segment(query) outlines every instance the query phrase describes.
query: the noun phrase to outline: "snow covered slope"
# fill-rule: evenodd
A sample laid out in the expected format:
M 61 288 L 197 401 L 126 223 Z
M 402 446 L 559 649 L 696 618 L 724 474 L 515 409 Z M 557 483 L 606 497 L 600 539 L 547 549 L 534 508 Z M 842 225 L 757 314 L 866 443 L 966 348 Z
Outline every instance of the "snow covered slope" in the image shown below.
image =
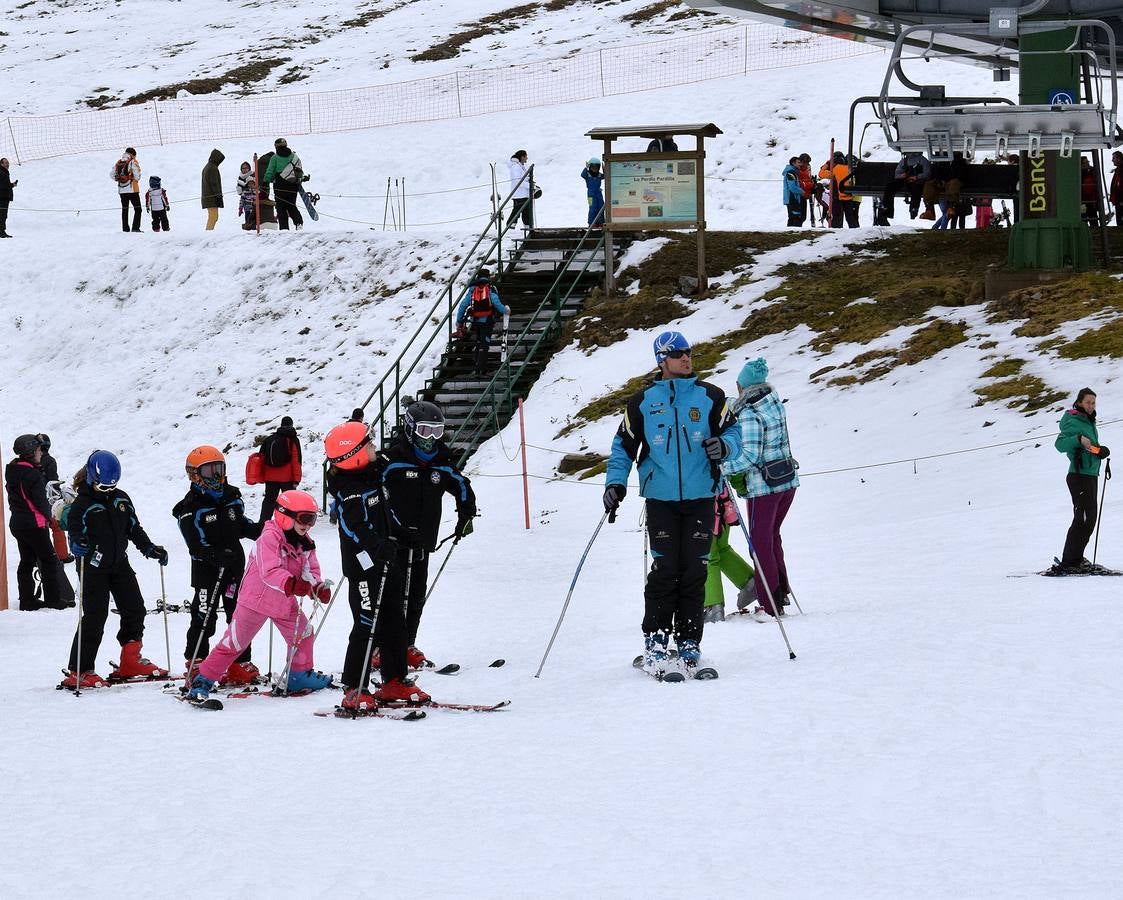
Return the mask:
M 432 714 L 424 723 L 319 720 L 310 713 L 337 698 L 247 699 L 207 717 L 143 685 L 74 697 L 53 690 L 74 628 L 74 613 L 0 614 L 0 751 L 7 762 L 2 801 L 13 831 L 0 874 L 3 898 L 152 896 L 281 897 L 631 897 L 685 892 L 698 897 L 1115 897 L 1123 878 L 1116 678 L 1119 587 L 1107 581 L 1007 577 L 1042 567 L 1060 547 L 1069 512 L 1061 458 L 1051 447 L 1055 410 L 1032 417 L 971 406 L 988 339 L 1010 342 L 1008 326 L 988 326 L 978 309 L 959 310 L 971 328 L 968 342 L 880 381 L 841 392 L 809 384 L 809 373 L 856 352 L 842 345 L 829 358 L 807 352 L 805 332 L 752 342 L 730 354 L 713 378 L 728 390 L 744 358 L 764 354 L 787 407 L 803 481 L 784 535 L 794 586 L 806 614 L 787 623 L 797 660 L 789 661 L 776 627 L 737 620 L 708 627 L 703 650 L 723 676 L 711 684 L 659 685 L 630 668 L 641 641 L 643 544 L 635 489 L 591 551 L 548 666 L 533 678 L 579 559 L 601 513 L 599 484 L 552 477 L 561 450 L 607 449 L 614 423 L 607 419 L 555 440 L 577 408 L 650 366 L 649 333 L 586 355 L 570 347 L 556 357 L 526 403 L 533 530 L 524 532 L 515 425 L 471 461 L 483 518 L 450 562 L 427 608 L 420 644 L 433 659 L 463 663 L 459 677 L 421 676 L 438 700 L 513 700 L 500 714 Z M 310 461 L 319 458 L 315 437 L 344 417 L 377 379 L 474 235 L 472 222 L 401 237 L 327 219 L 315 230 L 254 238 L 235 230 L 230 209 L 210 236 L 192 202 L 173 209 L 171 235 L 121 236 L 115 210 L 79 216 L 29 212 L 27 206 L 115 207 L 105 158 L 93 155 L 24 167 L 0 266 L 0 395 L 5 447 L 25 429 L 51 432 L 63 471 L 75 469 L 93 445 L 118 450 L 144 526 L 171 550 L 169 601 L 187 598 L 187 564 L 169 509 L 184 489 L 183 454 L 202 440 L 230 446 L 231 471 L 239 474 L 252 437 L 287 412 L 302 428 Z M 791 151 L 823 155 L 852 95 L 877 86 L 878 57 L 506 116 L 301 141 L 298 148 L 326 193 L 377 194 L 387 176 L 404 172 L 434 190 L 486 180 L 486 164 L 526 145 L 542 169 L 545 224 L 583 220 L 579 172 L 589 126 L 641 119 L 715 120 L 727 133 L 712 149 L 710 174 L 767 182 L 709 181 L 711 227 L 753 228 L 779 222 L 778 170 Z M 741 322 L 785 262 L 844 252 L 845 234 L 758 256 L 750 283 L 674 323 L 698 341 Z M 190 196 L 210 141 L 142 155 L 145 174 L 162 174 L 173 198 Z M 1113 368 L 1088 361 L 1050 373 L 1050 382 L 1101 387 L 1105 442 L 1111 442 Z M 316 649 L 316 665 L 338 671 L 350 617 L 335 609 Z M 422 223 L 487 207 L 486 189 L 468 200 L 428 198 Z M 1111 490 L 1099 557 L 1123 563 Z M 381 198 L 324 207 L 341 217 L 379 221 Z M 326 570 L 338 573 L 336 538 L 325 522 L 315 529 Z M 926 461 L 919 456 L 1036 436 L 1041 440 Z M 150 606 L 160 593 L 155 563 L 135 561 Z M 163 665 L 162 622 L 149 619 L 145 652 Z M 186 619 L 171 616 L 171 658 L 181 659 Z M 271 3 L 260 15 L 286 23 L 297 7 Z M 111 619 L 98 664 L 116 656 Z M 949 69 L 965 92 L 981 73 Z M 208 27 L 231 47 L 246 35 Z M 233 163 L 258 144 L 225 147 Z M 896 459 L 901 465 L 817 474 Z M 253 648 L 260 665 L 269 654 L 264 635 Z

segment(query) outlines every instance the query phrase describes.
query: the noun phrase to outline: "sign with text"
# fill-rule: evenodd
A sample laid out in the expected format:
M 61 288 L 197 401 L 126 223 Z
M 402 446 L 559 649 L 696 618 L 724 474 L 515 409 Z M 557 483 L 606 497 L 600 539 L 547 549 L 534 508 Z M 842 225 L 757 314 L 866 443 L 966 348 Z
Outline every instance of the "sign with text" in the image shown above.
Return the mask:
M 701 166 L 697 156 L 682 154 L 637 154 L 621 159 L 607 160 L 608 224 L 619 227 L 687 227 L 698 224 L 698 199 L 700 191 Z
M 1021 155 L 1022 168 L 1020 182 L 1023 194 L 1023 218 L 1030 219 L 1055 218 L 1057 214 L 1057 151 L 1045 151 L 1038 157 L 1031 157 L 1026 154 Z

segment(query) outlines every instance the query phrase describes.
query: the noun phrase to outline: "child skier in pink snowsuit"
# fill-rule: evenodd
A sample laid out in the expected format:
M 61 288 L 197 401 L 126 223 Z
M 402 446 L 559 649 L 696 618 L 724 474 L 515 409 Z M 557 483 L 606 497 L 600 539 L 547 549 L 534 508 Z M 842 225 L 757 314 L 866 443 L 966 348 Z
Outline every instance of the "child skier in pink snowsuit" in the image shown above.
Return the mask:
M 267 622 L 272 620 L 288 646 L 293 658 L 287 685 L 288 692 L 317 690 L 330 686 L 332 677 L 313 670 L 313 634 L 307 618 L 300 610 L 300 598 L 310 596 L 323 603 L 330 601 L 331 584 L 322 580 L 314 542 L 307 536 L 319 512 L 315 499 L 304 491 L 290 490 L 279 494 L 273 518 L 266 523 L 249 556 L 236 610 L 223 637 L 200 665 L 187 697 L 196 702 L 207 699 L 209 692 Z

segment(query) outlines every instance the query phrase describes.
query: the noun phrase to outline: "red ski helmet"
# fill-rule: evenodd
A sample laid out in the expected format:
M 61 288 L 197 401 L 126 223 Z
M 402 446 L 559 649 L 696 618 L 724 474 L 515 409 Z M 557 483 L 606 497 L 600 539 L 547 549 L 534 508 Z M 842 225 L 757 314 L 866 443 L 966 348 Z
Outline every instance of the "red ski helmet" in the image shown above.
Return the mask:
M 349 421 L 333 427 L 325 437 L 325 451 L 328 463 L 342 470 L 355 470 L 363 468 L 369 464 L 370 458 L 365 449 L 371 444 L 371 437 L 367 426 L 361 422 Z
M 290 530 L 297 522 L 310 526 L 314 525 L 320 509 L 313 496 L 305 491 L 297 490 L 289 490 L 281 493 L 277 499 L 273 519 L 283 530 Z

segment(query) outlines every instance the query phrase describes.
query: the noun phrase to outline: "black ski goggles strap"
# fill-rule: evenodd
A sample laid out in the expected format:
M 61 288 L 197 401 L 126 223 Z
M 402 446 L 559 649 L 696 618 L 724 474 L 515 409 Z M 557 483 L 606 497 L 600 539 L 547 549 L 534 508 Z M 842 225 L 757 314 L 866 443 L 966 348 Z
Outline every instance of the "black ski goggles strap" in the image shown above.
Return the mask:
M 371 443 L 371 436 L 369 431 L 358 444 L 342 455 L 335 457 L 329 457 L 328 462 L 335 465 L 353 457 Z

